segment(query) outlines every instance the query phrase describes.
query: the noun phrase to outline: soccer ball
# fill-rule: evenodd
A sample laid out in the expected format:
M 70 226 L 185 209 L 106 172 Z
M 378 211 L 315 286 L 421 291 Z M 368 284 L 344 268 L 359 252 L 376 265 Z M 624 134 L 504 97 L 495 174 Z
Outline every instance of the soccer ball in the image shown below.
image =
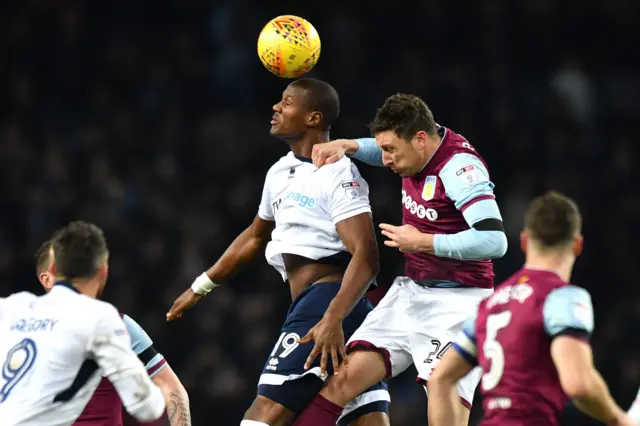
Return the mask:
M 259 57 L 263 65 L 274 75 L 285 78 L 297 78 L 311 70 L 318 61 L 321 49 L 321 41 L 316 29 L 305 19 L 291 15 L 283 15 L 272 19 L 262 30 L 258 40 L 257 49 Z

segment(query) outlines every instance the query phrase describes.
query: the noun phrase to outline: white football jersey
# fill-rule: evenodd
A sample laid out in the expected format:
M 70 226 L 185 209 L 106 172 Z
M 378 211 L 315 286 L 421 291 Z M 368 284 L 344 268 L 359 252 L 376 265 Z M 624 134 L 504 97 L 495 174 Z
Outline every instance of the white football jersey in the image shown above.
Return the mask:
M 108 377 L 118 392 L 127 410 L 139 420 L 150 421 L 160 417 L 166 406 L 161 392 L 151 381 L 143 365 L 131 348 L 130 339 L 120 315 L 112 305 L 81 294 L 69 285 L 56 284 L 49 293 L 39 296 L 26 292 L 17 293 L 5 299 L 0 297 L 0 364 L 2 368 L 0 379 L 0 425 L 5 426 L 70 426 L 82 412 L 103 376 Z
M 264 220 L 275 221 L 276 225 L 266 249 L 266 260 L 287 280 L 282 254 L 293 254 L 316 260 L 343 252 L 348 252 L 336 229 L 336 223 L 363 213 L 371 213 L 368 185 L 349 158 L 344 157 L 336 163 L 317 168 L 309 162 L 295 156 L 291 151 L 271 167 L 266 176 L 258 216 Z

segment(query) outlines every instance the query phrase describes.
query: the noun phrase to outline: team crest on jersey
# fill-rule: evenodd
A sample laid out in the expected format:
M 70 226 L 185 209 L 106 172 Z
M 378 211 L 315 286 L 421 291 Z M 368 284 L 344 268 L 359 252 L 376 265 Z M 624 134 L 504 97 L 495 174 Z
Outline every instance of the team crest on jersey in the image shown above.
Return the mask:
M 347 181 L 342 183 L 341 185 L 343 189 L 344 188 L 347 199 L 354 200 L 360 195 L 360 191 L 361 187 L 359 183 L 355 181 Z
M 456 172 L 456 176 L 457 176 L 461 179 L 463 183 L 470 185 L 474 184 L 478 181 L 477 172 L 473 165 L 468 165 L 463 167 Z
M 430 175 L 425 178 L 425 182 L 423 188 L 422 197 L 425 201 L 429 201 L 434 198 L 437 180 L 437 176 Z

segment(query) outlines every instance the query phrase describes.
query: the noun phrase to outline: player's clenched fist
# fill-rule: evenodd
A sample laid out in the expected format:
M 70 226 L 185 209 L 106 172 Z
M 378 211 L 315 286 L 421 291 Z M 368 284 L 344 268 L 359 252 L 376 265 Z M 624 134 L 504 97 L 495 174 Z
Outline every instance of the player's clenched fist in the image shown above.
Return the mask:
M 171 321 L 179 318 L 182 316 L 183 312 L 189 309 L 197 302 L 203 297 L 203 295 L 197 294 L 190 288 L 174 301 L 173 305 L 169 311 L 166 315 L 167 321 Z
M 314 341 L 315 343 L 314 347 L 307 359 L 304 366 L 305 370 L 308 370 L 318 355 L 321 355 L 320 365 L 322 377 L 327 374 L 327 365 L 329 357 L 331 357 L 334 374 L 337 374 L 341 359 L 345 367 L 348 365 L 347 356 L 344 348 L 345 342 L 342 326 L 342 321 L 338 318 L 325 315 L 303 338 L 299 339 L 298 343 L 302 344 Z
M 330 142 L 314 145 L 312 151 L 312 160 L 314 165 L 319 168 L 326 164 L 334 163 L 338 161 L 346 155 L 352 155 L 358 150 L 359 146 L 354 140 L 344 139 L 339 139 Z

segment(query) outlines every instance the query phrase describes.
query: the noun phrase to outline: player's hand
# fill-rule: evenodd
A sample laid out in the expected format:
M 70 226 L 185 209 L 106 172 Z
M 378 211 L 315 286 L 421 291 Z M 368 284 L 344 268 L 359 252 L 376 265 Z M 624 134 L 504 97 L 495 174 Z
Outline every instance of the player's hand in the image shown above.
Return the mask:
M 384 241 L 385 246 L 397 248 L 404 253 L 412 253 L 420 251 L 424 251 L 429 253 L 433 253 L 433 235 L 429 234 L 424 234 L 411 225 L 407 224 L 400 226 L 395 226 L 383 223 L 378 226 L 380 226 L 382 235 L 388 238 L 388 240 Z
M 319 168 L 326 164 L 331 164 L 338 161 L 347 154 L 352 154 L 356 152 L 358 148 L 357 144 L 354 140 L 344 139 L 340 139 L 329 142 L 314 145 L 312 151 L 312 160 L 314 165 Z
M 318 355 L 321 355 L 320 367 L 322 376 L 327 375 L 327 365 L 330 356 L 332 361 L 334 374 L 338 374 L 340 362 L 341 359 L 345 368 L 348 364 L 347 356 L 345 350 L 345 341 L 342 326 L 342 322 L 340 318 L 325 315 L 304 337 L 298 340 L 298 343 L 302 344 L 314 341 L 315 343 L 314 347 L 307 359 L 304 366 L 305 370 L 308 370 Z
M 199 301 L 205 295 L 200 295 L 196 293 L 189 287 L 185 292 L 174 301 L 173 305 L 169 311 L 166 316 L 167 321 L 171 321 L 182 317 L 183 312 L 189 309 Z

